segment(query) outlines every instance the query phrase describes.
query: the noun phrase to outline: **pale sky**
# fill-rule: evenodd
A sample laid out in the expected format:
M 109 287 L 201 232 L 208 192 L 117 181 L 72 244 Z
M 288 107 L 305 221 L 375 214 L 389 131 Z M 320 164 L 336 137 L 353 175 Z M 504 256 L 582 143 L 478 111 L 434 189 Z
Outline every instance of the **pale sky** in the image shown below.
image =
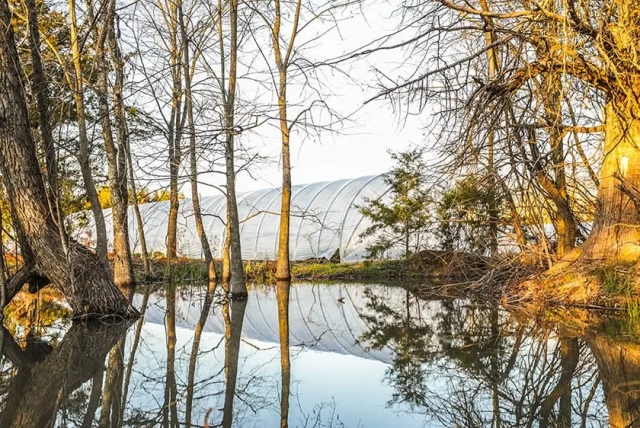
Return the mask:
M 337 127 L 335 133 L 325 132 L 319 136 L 292 135 L 291 145 L 293 185 L 378 174 L 388 171 L 392 165 L 387 150 L 403 150 L 413 145 L 423 144 L 427 138 L 427 112 L 415 117 L 394 112 L 388 100 L 378 100 L 363 106 L 365 101 L 375 95 L 377 78 L 372 69 L 373 64 L 388 75 L 397 76 L 407 64 L 401 52 L 386 52 L 370 57 L 365 57 L 340 67 L 350 78 L 335 72 L 325 71 L 323 82 L 334 95 L 329 98 L 329 106 L 344 116 L 352 115 L 349 122 Z M 361 9 L 352 8 L 345 20 L 339 24 L 339 30 L 324 35 L 320 42 L 304 53 L 318 60 L 330 59 L 359 48 L 378 37 L 391 33 L 396 27 L 398 21 L 392 14 L 396 5 L 376 2 L 375 7 L 367 7 L 365 17 Z M 238 176 L 238 191 L 281 186 L 281 171 L 279 162 L 259 169 L 254 175 L 255 180 L 245 174 Z M 263 153 L 278 158 L 280 153 L 280 144 L 278 134 L 267 136 L 271 131 L 265 130 L 260 132 L 263 138 L 251 138 Z M 323 31 L 323 27 L 307 29 L 306 38 L 314 37 L 315 33 Z M 289 92 L 290 97 L 295 91 L 295 85 Z
M 292 132 L 291 139 L 292 178 L 293 185 L 379 174 L 389 171 L 391 163 L 387 150 L 403 150 L 413 145 L 423 144 L 429 138 L 425 123 L 430 119 L 425 112 L 415 117 L 395 112 L 388 100 L 379 100 L 363 105 L 379 91 L 376 87 L 379 74 L 373 71 L 373 67 L 394 78 L 415 68 L 410 65 L 415 59 L 400 51 L 386 51 L 340 65 L 340 71 L 324 68 L 318 71 L 322 94 L 330 108 L 348 120 L 334 126 L 334 132 L 310 133 Z M 397 28 L 398 20 L 393 14 L 396 6 L 380 0 L 367 0 L 366 17 L 363 8 L 350 8 L 339 15 L 338 31 L 328 31 L 330 24 L 321 22 L 308 26 L 298 37 L 296 46 L 310 42 L 302 55 L 315 61 L 326 61 L 354 51 L 377 38 L 393 32 Z M 237 178 L 238 192 L 281 186 L 280 149 L 280 137 L 276 120 L 239 136 L 242 144 L 270 159 L 267 163 L 251 168 L 251 174 L 242 171 Z M 138 149 L 141 158 L 151 159 L 137 175 L 144 182 L 147 178 L 149 187 L 153 189 L 166 180 L 166 154 L 166 142 L 141 140 Z M 244 79 L 241 72 L 238 84 L 244 98 L 259 104 L 276 105 L 275 94 L 255 82 L 255 75 Z M 289 86 L 288 95 L 290 104 L 289 119 L 315 99 L 314 93 L 304 89 L 294 81 Z M 133 94 L 146 111 L 151 112 L 158 107 L 145 91 L 148 86 L 140 72 L 133 71 L 131 78 L 139 90 Z M 223 174 L 200 175 L 200 181 L 213 186 L 200 185 L 200 192 L 203 196 L 219 194 L 215 187 L 224 185 Z M 135 8 L 130 10 L 132 27 L 141 35 L 150 29 L 139 17 L 146 10 Z M 203 86 L 214 84 L 207 72 L 201 71 L 193 81 L 210 81 Z M 269 59 L 272 54 L 268 36 L 265 41 L 257 40 Z M 162 69 L 165 58 L 159 58 L 157 64 L 143 58 L 148 67 Z M 265 67 L 258 60 L 251 63 L 256 67 Z M 190 194 L 187 186 L 182 188 L 182 193 Z M 216 114 L 215 107 L 207 114 Z M 243 112 L 238 111 L 237 116 L 242 118 Z M 147 33 L 146 37 L 153 37 L 152 33 Z M 203 94 L 205 106 L 208 100 Z M 287 33 L 286 25 L 282 34 Z M 409 35 L 401 35 L 398 40 Z M 135 50 L 133 43 L 129 49 Z M 318 34 L 324 35 L 316 40 Z

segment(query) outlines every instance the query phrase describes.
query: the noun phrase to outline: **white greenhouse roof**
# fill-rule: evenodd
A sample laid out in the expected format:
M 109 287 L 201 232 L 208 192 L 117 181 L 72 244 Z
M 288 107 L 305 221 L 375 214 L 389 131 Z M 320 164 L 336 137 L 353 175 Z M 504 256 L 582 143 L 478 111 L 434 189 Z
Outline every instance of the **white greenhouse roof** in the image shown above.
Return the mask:
M 290 234 L 291 260 L 303 260 L 313 258 L 330 258 L 339 248 L 341 261 L 348 262 L 365 259 L 370 240 L 359 236 L 371 223 L 359 213 L 357 206 L 364 204 L 366 199 L 374 199 L 382 196 L 389 190 L 382 175 L 292 186 Z M 277 243 L 279 227 L 280 189 L 266 189 L 237 194 L 241 233 L 242 256 L 244 260 L 275 260 L 277 253 Z M 148 251 L 165 253 L 169 201 L 140 205 Z M 226 215 L 226 202 L 224 195 L 201 198 L 204 226 L 215 256 L 220 257 L 225 230 L 223 221 Z M 196 232 L 191 199 L 182 199 L 180 203 L 178 222 L 178 255 L 190 258 L 202 258 L 202 252 Z M 129 227 L 132 252 L 140 252 L 140 248 L 134 212 L 131 206 L 129 212 Z M 92 222 L 92 216 L 88 215 L 90 225 L 78 237 L 91 245 L 95 232 Z M 112 246 L 113 233 L 110 209 L 105 209 L 105 217 L 110 249 Z

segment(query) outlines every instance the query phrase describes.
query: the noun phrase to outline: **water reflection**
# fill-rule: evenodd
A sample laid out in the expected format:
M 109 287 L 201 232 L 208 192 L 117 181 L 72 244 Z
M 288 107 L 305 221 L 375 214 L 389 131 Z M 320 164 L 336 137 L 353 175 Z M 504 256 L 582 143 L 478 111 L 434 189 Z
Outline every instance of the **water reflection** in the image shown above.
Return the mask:
M 0 368 L 0 426 L 167 427 L 407 427 L 440 426 L 489 427 L 640 426 L 640 346 L 629 337 L 624 341 L 558 327 L 550 328 L 511 314 L 495 306 L 466 300 L 422 300 L 406 289 L 371 285 L 291 285 L 283 281 L 274 287 L 255 288 L 247 301 L 228 301 L 216 292 L 215 285 L 147 290 L 133 299 L 146 312 L 125 337 L 126 325 L 52 325 L 39 337 L 28 331 L 2 329 L 2 357 Z
M 95 411 L 91 406 L 86 406 L 86 390 L 82 388 L 83 384 L 101 373 L 107 353 L 126 332 L 128 325 L 124 324 L 110 325 L 95 322 L 88 324 L 73 324 L 57 343 L 33 342 L 18 344 L 4 327 L 0 328 L 2 336 L 2 407 L 0 413 L 0 427 L 44 427 L 51 426 L 56 418 L 68 426 L 81 426 L 85 415 Z

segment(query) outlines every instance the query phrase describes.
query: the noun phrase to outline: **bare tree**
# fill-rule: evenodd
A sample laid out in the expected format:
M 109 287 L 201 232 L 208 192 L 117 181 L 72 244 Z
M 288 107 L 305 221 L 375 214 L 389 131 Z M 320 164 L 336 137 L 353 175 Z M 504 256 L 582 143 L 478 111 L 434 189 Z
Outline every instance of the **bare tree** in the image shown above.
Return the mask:
M 225 252 L 228 251 L 229 267 L 227 273 L 223 273 L 223 281 L 229 277 L 231 294 L 235 297 L 246 297 L 247 293 L 242 258 L 240 235 L 240 227 L 236 195 L 235 138 L 238 131 L 235 125 L 235 118 L 238 60 L 238 0 L 232 0 L 223 8 L 222 0 L 218 0 L 217 21 L 220 55 L 220 75 L 222 95 L 222 102 L 224 111 L 223 124 L 225 132 L 225 141 L 224 145 L 225 155 L 227 211 L 227 237 L 225 243 Z M 225 54 L 225 40 L 223 15 L 226 11 L 228 15 L 228 58 Z

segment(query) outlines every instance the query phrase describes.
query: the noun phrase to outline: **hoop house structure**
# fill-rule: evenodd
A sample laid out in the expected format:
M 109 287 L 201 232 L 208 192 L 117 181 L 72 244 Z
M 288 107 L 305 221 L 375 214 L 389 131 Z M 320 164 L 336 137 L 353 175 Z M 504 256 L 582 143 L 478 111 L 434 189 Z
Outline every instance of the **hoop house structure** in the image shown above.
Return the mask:
M 314 258 L 330 258 L 337 253 L 343 263 L 365 259 L 367 253 L 366 248 L 372 239 L 359 236 L 371 223 L 359 213 L 357 206 L 364 204 L 366 199 L 375 199 L 387 193 L 388 188 L 382 175 L 293 186 L 292 191 L 292 204 L 290 230 L 290 256 L 292 260 L 302 260 Z M 242 255 L 244 260 L 276 260 L 281 194 L 280 189 L 266 189 L 238 194 L 238 207 L 241 224 Z M 169 201 L 140 205 L 149 252 L 165 253 Z M 225 235 L 224 221 L 226 212 L 226 201 L 224 195 L 201 198 L 204 226 L 216 257 L 220 257 Z M 180 210 L 178 220 L 178 254 L 188 258 L 202 258 L 201 245 L 197 237 L 191 199 L 180 200 Z M 129 235 L 133 252 L 140 252 L 140 247 L 133 211 L 130 207 Z M 95 232 L 94 226 L 90 223 L 78 237 L 91 245 Z M 104 213 L 109 240 L 113 237 L 111 210 L 107 209 Z

